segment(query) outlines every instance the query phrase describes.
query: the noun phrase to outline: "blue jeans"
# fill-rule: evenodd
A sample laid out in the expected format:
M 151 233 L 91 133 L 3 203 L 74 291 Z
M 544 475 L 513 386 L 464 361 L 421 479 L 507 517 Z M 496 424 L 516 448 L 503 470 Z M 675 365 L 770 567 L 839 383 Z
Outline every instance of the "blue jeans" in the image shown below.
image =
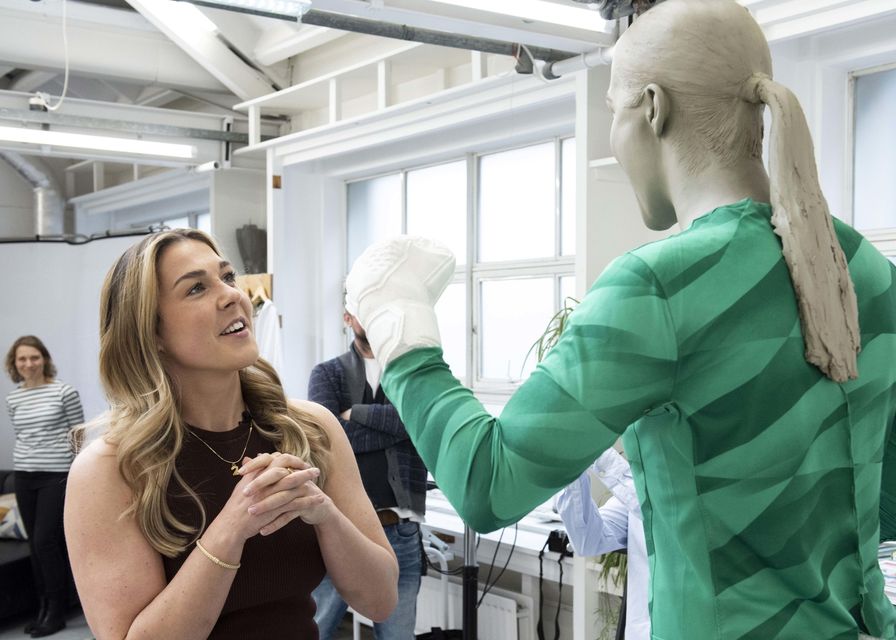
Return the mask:
M 419 524 L 415 522 L 405 522 L 384 527 L 385 534 L 397 557 L 399 568 L 398 595 L 398 603 L 392 614 L 383 622 L 374 623 L 374 635 L 377 640 L 411 640 L 414 636 L 416 616 L 416 602 L 421 582 L 421 540 Z M 348 607 L 335 588 L 328 575 L 312 593 L 317 605 L 315 619 L 320 631 L 320 640 L 330 640 L 346 612 Z

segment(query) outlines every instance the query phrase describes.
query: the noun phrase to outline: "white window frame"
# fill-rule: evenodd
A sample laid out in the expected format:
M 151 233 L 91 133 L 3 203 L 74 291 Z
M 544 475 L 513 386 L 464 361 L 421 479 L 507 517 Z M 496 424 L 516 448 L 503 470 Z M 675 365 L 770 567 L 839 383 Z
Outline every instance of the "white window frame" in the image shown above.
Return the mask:
M 896 61 L 851 71 L 847 75 L 847 125 L 846 130 L 847 168 L 845 182 L 845 191 L 848 199 L 851 223 L 855 224 L 855 199 L 854 186 L 855 164 L 855 134 L 857 110 L 856 105 L 856 80 L 861 77 L 896 70 Z M 862 235 L 867 239 L 885 256 L 892 259 L 896 257 L 896 226 L 889 228 L 866 230 L 861 230 Z
M 407 231 L 407 173 L 465 159 L 467 175 L 467 253 L 463 264 L 457 267 L 450 284 L 464 283 L 466 292 L 465 373 L 462 382 L 473 391 L 482 402 L 493 405 L 503 405 L 524 380 L 518 378 L 511 381 L 481 378 L 478 372 L 482 346 L 480 341 L 481 303 L 480 287 L 484 280 L 525 278 L 530 277 L 551 277 L 554 282 L 554 310 L 562 306 L 560 279 L 564 277 L 576 277 L 576 258 L 574 254 L 562 255 L 562 205 L 561 182 L 563 141 L 575 136 L 563 135 L 531 140 L 518 144 L 452 158 L 411 166 L 395 171 L 387 171 L 345 181 L 347 194 L 348 184 L 399 174 L 401 194 L 401 234 Z M 548 143 L 553 143 L 554 157 L 554 256 L 534 259 L 481 263 L 477 261 L 479 230 L 479 162 L 485 156 Z M 531 345 L 520 345 L 526 352 Z M 345 244 L 347 257 L 347 227 Z M 545 318 L 546 325 L 550 318 Z

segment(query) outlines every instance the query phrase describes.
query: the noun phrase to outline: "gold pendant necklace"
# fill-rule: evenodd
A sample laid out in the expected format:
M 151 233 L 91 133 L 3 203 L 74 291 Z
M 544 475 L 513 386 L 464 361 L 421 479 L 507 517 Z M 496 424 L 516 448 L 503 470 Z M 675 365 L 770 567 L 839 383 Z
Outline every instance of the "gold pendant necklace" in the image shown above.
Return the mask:
M 239 466 L 236 464 L 242 460 L 245 455 L 254 425 L 251 422 L 250 424 L 246 441 L 244 448 L 239 458 L 234 461 L 227 460 L 222 456 L 213 448 L 193 431 L 188 429 L 189 433 L 192 435 L 203 444 L 217 457 L 229 465 L 233 476 L 239 475 Z

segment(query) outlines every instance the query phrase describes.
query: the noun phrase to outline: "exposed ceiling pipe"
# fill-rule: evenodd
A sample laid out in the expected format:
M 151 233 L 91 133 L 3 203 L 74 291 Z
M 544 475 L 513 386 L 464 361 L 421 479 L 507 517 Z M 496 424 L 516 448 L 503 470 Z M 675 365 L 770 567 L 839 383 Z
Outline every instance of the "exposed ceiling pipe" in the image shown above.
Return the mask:
M 10 151 L 0 151 L 0 158 L 6 162 L 31 184 L 33 190 L 34 212 L 34 219 L 35 223 L 34 232 L 36 236 L 58 235 L 63 233 L 64 227 L 64 202 L 60 195 L 55 182 L 47 173 L 18 153 Z
M 605 66 L 611 64 L 613 52 L 613 46 L 599 49 L 559 61 L 546 63 L 542 69 L 542 73 L 545 78 L 551 80 L 557 79 L 567 74 L 598 66 Z
M 521 45 L 513 43 L 461 35 L 382 22 L 312 9 L 301 17 L 301 23 L 306 24 L 371 35 L 435 45 L 517 57 Z M 534 58 L 548 62 L 558 61 L 574 57 L 576 53 L 534 46 L 526 46 Z

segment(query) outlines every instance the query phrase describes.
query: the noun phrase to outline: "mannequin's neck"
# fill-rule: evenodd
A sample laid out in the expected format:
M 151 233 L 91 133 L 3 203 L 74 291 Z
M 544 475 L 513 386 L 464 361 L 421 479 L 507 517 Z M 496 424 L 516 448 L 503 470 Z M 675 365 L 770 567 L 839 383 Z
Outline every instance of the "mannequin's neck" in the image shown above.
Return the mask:
M 680 163 L 672 166 L 669 178 L 671 200 L 675 210 L 679 226 L 683 230 L 688 228 L 693 220 L 719 207 L 750 198 L 758 202 L 770 202 L 769 178 L 760 159 L 748 159 L 727 167 L 709 166 L 695 175 L 687 174 Z

